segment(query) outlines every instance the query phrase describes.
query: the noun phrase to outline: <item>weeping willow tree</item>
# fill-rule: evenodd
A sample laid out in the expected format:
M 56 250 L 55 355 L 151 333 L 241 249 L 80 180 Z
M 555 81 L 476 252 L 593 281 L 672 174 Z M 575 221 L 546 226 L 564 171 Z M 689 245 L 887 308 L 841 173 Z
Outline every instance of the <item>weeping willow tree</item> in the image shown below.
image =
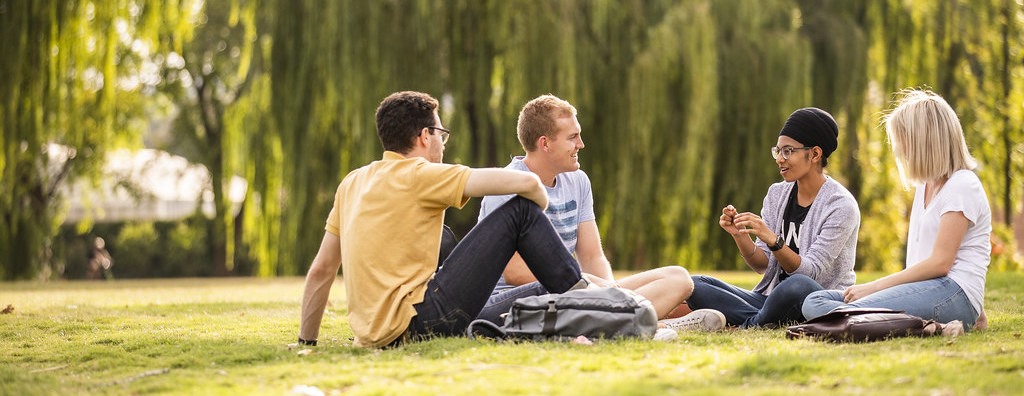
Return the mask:
M 61 220 L 60 186 L 76 178 L 98 179 L 104 153 L 112 147 L 136 145 L 146 119 L 159 113 L 169 99 L 178 110 L 178 151 L 211 169 L 217 213 L 212 266 L 227 268 L 234 250 L 248 247 L 262 276 L 302 273 L 316 252 L 337 184 L 346 173 L 380 157 L 373 112 L 382 97 L 397 90 L 420 90 L 442 99 L 441 119 L 454 132 L 445 160 L 475 166 L 502 166 L 521 149 L 515 137 L 516 116 L 526 100 L 551 92 L 577 105 L 586 145 L 580 160 L 593 181 L 598 224 L 615 267 L 636 269 L 678 263 L 697 270 L 742 268 L 729 237 L 715 221 L 723 205 L 758 212 L 767 186 L 780 179 L 767 152 L 788 114 L 797 107 L 818 106 L 836 115 L 842 139 L 827 171 L 856 194 L 862 210 L 858 269 L 897 269 L 901 262 L 910 194 L 902 192 L 878 117 L 897 89 L 926 85 L 946 97 L 959 112 L 999 221 L 1008 225 L 1022 198 L 1024 90 L 1015 80 L 1024 70 L 1021 52 L 1023 7 L 1013 0 L 879 0 L 863 2 L 769 1 L 454 0 L 346 1 L 285 0 L 85 2 L 47 0 L 28 3 L 0 0 L 0 47 L 7 56 L 0 63 L 3 193 L 0 199 L 0 277 L 25 278 L 46 266 L 50 237 Z M 250 183 L 240 217 L 231 218 L 224 187 L 231 176 L 242 176 Z M 448 223 L 464 231 L 475 221 L 476 202 L 464 210 L 449 212 Z M 1009 227 L 999 226 L 996 233 L 1007 239 Z
M 252 172 L 256 212 L 252 212 L 253 225 L 250 239 L 258 243 L 259 275 L 293 274 L 305 270 L 318 246 L 338 182 L 349 170 L 379 158 L 381 152 L 374 128 L 374 111 L 380 100 L 388 93 L 399 90 L 417 90 L 441 95 L 442 33 L 439 3 L 426 1 L 398 2 L 358 2 L 278 1 L 268 8 L 268 19 L 273 23 L 268 130 L 264 130 L 253 143 L 251 153 L 259 161 Z
M 628 59 L 626 78 L 618 115 L 624 120 L 622 128 L 604 128 L 595 146 L 603 146 L 604 156 L 591 162 L 613 159 L 616 164 L 605 164 L 607 175 L 591 172 L 601 190 L 594 191 L 600 206 L 602 230 L 613 259 L 620 267 L 639 268 L 675 263 L 688 264 L 702 261 L 698 250 L 689 249 L 707 242 L 701 223 L 709 217 L 704 207 L 708 206 L 712 192 L 710 186 L 710 168 L 699 166 L 702 161 L 715 161 L 714 154 L 707 151 L 713 144 L 717 120 L 716 52 L 713 45 L 716 33 L 710 17 L 711 9 L 707 1 L 668 6 L 664 9 L 641 15 L 657 19 L 649 21 L 649 28 L 641 30 L 640 50 Z M 656 229 L 660 232 L 638 232 L 638 227 Z M 628 219 L 644 219 L 645 225 Z
M 113 147 L 137 145 L 147 112 L 154 109 L 144 105 L 143 89 L 156 77 L 146 71 L 144 58 L 156 28 L 184 29 L 187 23 L 176 8 L 164 7 L 151 14 L 143 13 L 145 2 L 120 3 L 44 0 L 30 2 L 0 1 L 0 49 L 5 55 L 0 63 L 0 91 L 2 136 L 0 158 L 3 192 L 0 196 L 0 279 L 24 279 L 39 273 L 45 277 L 51 265 L 51 240 L 63 218 L 62 186 L 82 177 L 97 183 L 106 152 Z M 181 24 L 152 24 L 149 15 L 161 21 L 181 21 Z
M 248 100 L 253 86 L 259 81 L 264 70 L 263 51 L 259 41 L 260 30 L 266 25 L 257 20 L 257 11 L 260 2 L 256 0 L 235 0 L 228 2 L 202 2 L 202 9 L 189 7 L 204 17 L 183 34 L 177 30 L 163 29 L 158 37 L 162 45 L 158 47 L 162 79 L 159 85 L 161 93 L 176 105 L 175 129 L 168 142 L 156 142 L 155 146 L 183 156 L 209 169 L 214 208 L 214 220 L 210 231 L 213 274 L 227 275 L 233 271 L 235 247 L 240 244 L 244 226 L 241 213 L 233 216 L 228 190 L 232 176 L 244 175 L 244 165 L 248 160 L 244 149 L 248 131 L 245 122 L 247 116 L 260 115 L 259 108 Z M 254 95 L 266 95 L 261 90 Z M 242 200 L 242 212 L 247 200 Z
M 742 267 L 728 236 L 717 227 L 716 216 L 726 204 L 757 212 L 767 186 L 779 179 L 767 151 L 788 114 L 798 107 L 817 106 L 832 112 L 840 122 L 842 141 L 828 171 L 858 196 L 863 214 L 859 267 L 888 269 L 900 260 L 907 201 L 900 188 L 877 118 L 893 91 L 906 86 L 929 85 L 949 97 L 962 98 L 971 92 L 962 71 L 978 38 L 999 37 L 978 27 L 1004 13 L 965 13 L 966 3 L 957 1 L 921 2 L 665 1 L 465 1 L 439 2 L 414 0 L 396 2 L 276 3 L 271 88 L 272 131 L 262 139 L 267 160 L 254 174 L 261 208 L 280 217 L 264 216 L 260 233 L 267 258 L 278 258 L 261 273 L 291 273 L 304 267 L 315 250 L 337 181 L 348 171 L 377 158 L 380 149 L 373 131 L 373 111 L 379 99 L 392 91 L 415 88 L 442 98 L 442 120 L 455 131 L 445 159 L 474 166 L 501 166 L 521 150 L 514 136 L 516 112 L 530 98 L 550 92 L 577 105 L 587 147 L 580 159 L 593 181 L 600 226 L 611 258 L 618 268 L 639 268 L 676 263 L 697 269 Z M 449 217 L 464 229 L 473 223 L 474 206 Z M 996 64 L 979 55 L 975 63 Z M 986 10 L 1000 10 L 995 0 Z
M 1021 149 L 1021 90 L 1008 76 L 1024 71 L 1024 58 L 1020 56 L 1022 6 L 996 0 L 982 3 L 953 0 L 939 1 L 876 1 L 863 4 L 833 4 L 847 10 L 832 10 L 852 16 L 851 20 L 865 31 L 868 43 L 867 85 L 857 89 L 865 99 L 858 136 L 861 142 L 859 153 L 843 167 L 860 166 L 863 178 L 858 198 L 862 209 L 862 223 L 858 253 L 858 268 L 894 270 L 901 268 L 911 196 L 900 184 L 879 122 L 882 109 L 888 108 L 895 92 L 910 87 L 932 89 L 947 99 L 959 115 L 972 153 L 981 163 L 978 173 L 987 189 L 995 220 L 1008 224 L 1010 217 L 999 217 L 1018 211 L 1020 184 L 1014 176 L 1021 172 L 1021 160 L 1013 155 Z M 1011 252 L 1000 255 L 994 251 L 994 265 L 999 268 L 1019 267 L 1020 263 L 1012 263 Z M 1007 226 L 996 224 L 996 241 L 1009 242 L 1012 251 L 1012 235 Z
M 731 204 L 739 210 L 759 213 L 767 187 L 781 179 L 768 149 L 776 143 L 779 130 L 790 113 L 795 109 L 812 105 L 809 95 L 811 53 L 809 44 L 800 34 L 792 2 L 759 2 L 756 6 L 743 2 L 715 2 L 713 10 L 718 26 L 719 70 L 719 128 L 716 132 L 714 148 L 720 159 L 714 163 L 713 194 L 708 210 L 716 219 L 727 204 Z M 737 253 L 732 239 L 713 220 L 703 224 L 711 242 L 704 246 L 710 258 L 707 262 L 715 268 L 731 269 L 745 267 Z

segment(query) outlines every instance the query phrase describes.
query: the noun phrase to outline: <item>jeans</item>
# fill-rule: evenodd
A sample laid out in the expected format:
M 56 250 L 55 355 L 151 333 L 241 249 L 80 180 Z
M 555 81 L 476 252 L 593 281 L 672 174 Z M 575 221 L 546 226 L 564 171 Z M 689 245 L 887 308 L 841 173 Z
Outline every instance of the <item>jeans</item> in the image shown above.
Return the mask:
M 501 315 L 509 312 L 514 301 L 518 298 L 548 294 L 548 291 L 538 282 L 532 282 L 520 286 L 504 288 L 505 289 L 494 289 L 486 304 L 477 316 L 477 319 L 485 319 L 500 326 L 504 323 Z
M 961 320 L 966 331 L 972 328 L 979 315 L 969 301 L 965 293 L 956 282 L 947 276 L 898 285 L 876 292 L 849 304 L 844 303 L 842 292 L 831 290 L 824 290 L 813 293 L 806 298 L 802 310 L 806 318 L 814 318 L 840 308 L 883 308 L 904 311 L 908 314 L 945 323 L 955 320 Z
M 408 337 L 421 338 L 432 335 L 461 335 L 485 305 L 495 285 L 513 254 L 518 251 L 531 271 L 546 289 L 561 292 L 567 291 L 581 280 L 581 275 L 578 263 L 564 247 L 552 224 L 538 205 L 531 201 L 517 196 L 496 210 L 481 221 L 460 241 L 428 283 L 423 302 L 414 305 L 417 314 L 409 324 Z
M 718 310 L 725 315 L 728 325 L 745 328 L 803 321 L 801 305 L 807 294 L 823 289 L 816 281 L 802 274 L 794 274 L 779 283 L 768 296 L 737 287 L 712 277 L 700 275 L 691 276 L 694 282 L 694 289 L 687 303 L 692 310 L 707 308 Z

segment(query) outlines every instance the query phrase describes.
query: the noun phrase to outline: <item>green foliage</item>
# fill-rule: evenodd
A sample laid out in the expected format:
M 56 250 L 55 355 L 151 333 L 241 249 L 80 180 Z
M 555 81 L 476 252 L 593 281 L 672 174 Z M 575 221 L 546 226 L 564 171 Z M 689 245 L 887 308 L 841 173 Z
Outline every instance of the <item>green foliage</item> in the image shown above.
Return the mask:
M 1020 257 L 1013 230 L 1009 227 L 1003 224 L 993 224 L 992 243 L 992 260 L 989 267 L 993 271 L 1020 271 L 1024 270 L 1024 260 Z
M 780 179 L 767 151 L 789 113 L 798 107 L 819 106 L 837 116 L 841 141 L 826 170 L 856 195 L 862 211 L 858 269 L 891 270 L 902 266 L 910 194 L 903 192 L 878 118 L 896 90 L 926 85 L 946 97 L 959 113 L 997 221 L 1008 225 L 1024 194 L 1024 118 L 1023 5 L 1011 0 L 748 1 L 663 0 L 359 1 L 282 0 L 81 2 L 50 0 L 25 3 L 0 0 L 0 52 L 15 55 L 0 61 L 0 103 L 2 192 L 0 196 L 0 279 L 27 278 L 50 266 L 59 274 L 60 252 L 72 250 L 52 244 L 63 209 L 58 187 L 80 177 L 97 180 L 105 152 L 114 147 L 137 146 L 150 118 L 177 117 L 171 138 L 147 143 L 183 154 L 211 170 L 216 217 L 208 232 L 212 273 L 229 273 L 233 265 L 256 265 L 249 273 L 265 276 L 303 273 L 317 251 L 337 184 L 349 171 L 381 157 L 372 116 L 380 99 L 397 90 L 421 90 L 442 99 L 441 119 L 455 133 L 447 148 L 445 161 L 476 166 L 505 166 L 509 156 L 522 153 L 514 133 L 518 110 L 531 98 L 550 92 L 576 104 L 586 144 L 580 159 L 593 182 L 598 225 L 615 268 L 649 268 L 673 263 L 699 269 L 743 267 L 730 238 L 717 225 L 716 217 L 725 204 L 758 213 L 767 186 Z M 233 218 L 225 188 L 233 176 L 245 178 L 249 187 L 238 218 Z M 461 211 L 450 210 L 447 220 L 462 234 L 476 221 L 476 201 Z M 73 148 L 71 156 L 52 155 L 51 142 Z M 1020 268 L 1008 261 L 997 268 Z
M 116 254 L 113 261 L 119 273 L 123 273 L 128 277 L 145 273 L 147 268 L 156 263 L 162 262 L 160 255 L 161 250 L 151 248 L 157 245 L 160 240 L 153 223 L 135 223 L 124 226 L 111 247 Z M 157 274 L 150 275 L 158 275 L 162 266 L 157 265 L 154 269 L 158 270 Z
M 154 142 L 154 146 L 181 155 L 205 166 L 210 171 L 215 215 L 211 233 L 213 274 L 227 275 L 234 269 L 236 242 L 243 231 L 235 226 L 242 223 L 232 217 L 228 189 L 232 176 L 245 174 L 245 162 L 250 160 L 244 150 L 247 135 L 245 113 L 258 110 L 251 107 L 250 90 L 263 72 L 262 46 L 258 39 L 262 25 L 257 20 L 258 0 L 223 2 L 204 2 L 201 11 L 192 17 L 196 19 L 187 29 L 160 32 L 158 39 L 177 45 L 158 47 L 154 57 L 165 61 L 157 62 L 162 75 L 168 76 L 156 87 L 177 106 L 174 133 L 164 141 Z
M 113 272 L 115 277 L 128 278 L 161 277 L 191 277 L 212 275 L 214 268 L 209 261 L 212 244 L 209 235 L 212 221 L 200 216 L 196 216 L 181 222 L 131 223 L 125 225 L 111 244 L 109 248 L 114 263 Z
M 0 303 L 12 305 L 15 311 L 0 318 L 0 394 L 284 394 L 299 385 L 315 386 L 326 393 L 365 394 L 720 394 L 1016 394 L 1024 371 L 1024 355 L 1018 338 L 1024 322 L 1020 273 L 989 273 L 986 302 L 991 328 L 952 339 L 902 339 L 863 344 L 837 344 L 786 340 L 781 329 L 739 330 L 710 334 L 688 333 L 668 343 L 641 340 L 597 341 L 593 347 L 553 342 L 502 343 L 461 338 L 441 338 L 385 350 L 352 348 L 340 281 L 330 301 L 318 347 L 304 357 L 285 344 L 295 342 L 302 278 L 257 279 L 245 278 L 0 284 Z M 728 281 L 747 286 L 757 282 L 755 273 L 715 273 Z M 862 282 L 883 275 L 875 273 L 861 275 Z
M 65 0 L 44 0 L 30 2 L 0 1 L 0 51 L 6 55 L 0 65 L 0 126 L 2 133 L 0 140 L 0 236 L 0 279 L 25 279 L 37 274 L 45 277 L 51 270 L 53 255 L 52 239 L 63 219 L 62 187 L 72 180 L 83 178 L 97 180 L 107 151 L 113 148 L 138 145 L 147 114 L 160 109 L 144 99 L 143 92 L 148 80 L 158 78 L 148 72 L 142 59 L 146 46 L 133 38 L 146 38 L 154 28 L 140 11 L 149 1 L 132 2 L 133 8 L 122 2 L 84 2 Z M 163 19 L 174 11 L 166 9 L 154 18 Z
M 901 190 L 878 118 L 894 91 L 910 86 L 929 85 L 950 99 L 963 116 L 970 143 L 984 166 L 979 170 L 989 189 L 997 214 L 1015 210 L 1019 197 L 1019 129 L 1019 109 L 1010 104 L 1021 92 L 1010 80 L 993 78 L 1023 71 L 1019 64 L 997 62 L 1019 56 L 1019 40 L 1001 40 L 1001 34 L 1019 38 L 1021 6 L 995 1 L 980 8 L 966 2 L 763 2 L 573 2 L 405 2 L 401 14 L 394 3 L 341 3 L 318 9 L 309 1 L 290 14 L 277 13 L 276 37 L 288 32 L 287 42 L 275 41 L 271 107 L 285 158 L 302 158 L 268 166 L 267 175 L 280 171 L 286 202 L 264 201 L 285 208 L 278 223 L 266 217 L 257 233 L 279 235 L 278 265 L 294 266 L 260 273 L 291 273 L 310 262 L 320 234 L 319 227 L 336 183 L 326 178 L 313 182 L 310 175 L 340 175 L 379 156 L 371 117 L 376 100 L 397 89 L 421 89 L 443 98 L 442 118 L 457 133 L 445 159 L 474 166 L 503 166 L 506 156 L 521 153 L 512 133 L 518 108 L 530 98 L 550 91 L 577 105 L 587 147 L 580 158 L 593 182 L 599 224 L 610 257 L 617 268 L 644 268 L 677 263 L 692 268 L 742 268 L 729 237 L 716 226 L 717 214 L 727 203 L 757 213 L 766 187 L 779 179 L 766 152 L 786 116 L 797 107 L 816 106 L 832 112 L 840 123 L 842 142 L 827 171 L 856 194 L 862 210 L 858 269 L 892 269 L 901 268 L 909 200 Z M 308 157 L 313 142 L 340 148 L 340 165 L 328 165 Z M 450 213 L 449 222 L 465 232 L 475 219 L 473 205 L 467 210 Z M 340 24 L 330 18 L 312 23 L 298 22 L 333 14 L 344 15 Z M 311 36 L 335 41 L 301 45 L 298 39 Z M 969 104 L 987 100 L 994 104 L 979 110 Z M 313 108 L 311 118 L 296 110 Z M 325 133 L 334 141 L 309 137 Z M 292 2 L 279 2 L 279 7 L 295 8 Z M 397 23 L 382 26 L 376 17 Z
M 96 224 L 89 233 L 80 234 L 71 226 L 63 226 L 55 241 L 55 246 L 64 247 L 55 254 L 59 270 L 54 276 L 69 280 L 86 279 L 93 240 L 97 237 L 104 238 L 113 263 L 111 274 L 115 279 L 134 278 L 211 276 L 215 270 L 211 260 L 213 245 L 210 237 L 213 220 L 201 215 L 196 215 L 180 221 L 166 222 L 137 222 Z M 249 251 L 243 248 L 237 251 L 237 270 L 252 274 L 254 264 Z

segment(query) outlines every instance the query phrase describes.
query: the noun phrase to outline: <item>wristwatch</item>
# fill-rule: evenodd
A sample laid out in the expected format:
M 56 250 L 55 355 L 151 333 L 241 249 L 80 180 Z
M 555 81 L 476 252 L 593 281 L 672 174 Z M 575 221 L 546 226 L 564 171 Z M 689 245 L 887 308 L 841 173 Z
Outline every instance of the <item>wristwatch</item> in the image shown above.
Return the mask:
M 779 250 L 783 248 L 784 246 L 784 237 L 783 239 L 781 235 L 776 235 L 777 239 L 774 245 L 768 246 L 769 249 L 774 252 Z

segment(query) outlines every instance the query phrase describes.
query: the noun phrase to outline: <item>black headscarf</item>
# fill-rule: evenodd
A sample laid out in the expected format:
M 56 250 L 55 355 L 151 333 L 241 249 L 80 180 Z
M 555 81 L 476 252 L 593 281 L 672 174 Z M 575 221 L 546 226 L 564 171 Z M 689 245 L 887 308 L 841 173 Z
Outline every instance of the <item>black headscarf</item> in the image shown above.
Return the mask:
M 820 109 L 812 107 L 797 109 L 789 117 L 780 131 L 780 136 L 787 136 L 809 147 L 818 146 L 822 148 L 824 158 L 828 158 L 832 152 L 836 150 L 838 143 L 838 126 L 830 114 Z

